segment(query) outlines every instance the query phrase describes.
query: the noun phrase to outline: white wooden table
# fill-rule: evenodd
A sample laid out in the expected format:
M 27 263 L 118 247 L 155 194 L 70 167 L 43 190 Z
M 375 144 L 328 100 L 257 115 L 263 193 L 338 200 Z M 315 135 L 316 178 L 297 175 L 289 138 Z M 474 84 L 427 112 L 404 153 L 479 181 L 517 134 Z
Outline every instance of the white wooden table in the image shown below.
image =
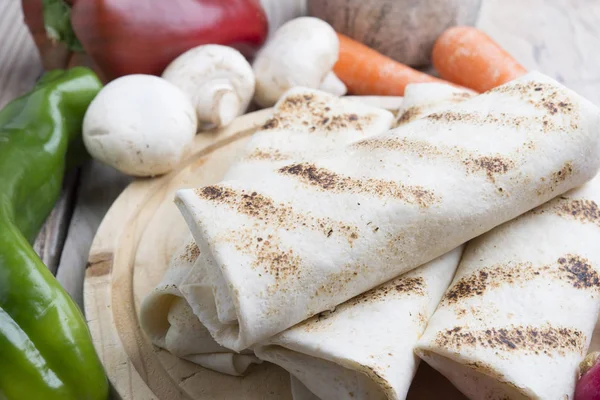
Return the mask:
M 591 100 L 600 106 L 600 0 L 484 0 L 478 25 L 510 52 L 528 69 L 535 69 L 552 76 Z M 75 199 L 71 210 L 68 201 L 63 201 L 63 212 L 57 212 L 45 231 L 40 236 L 38 243 L 45 243 L 45 247 L 40 250 L 47 262 L 57 264 L 57 277 L 78 303 L 82 303 L 82 284 L 89 248 L 95 232 L 102 218 L 114 200 L 130 180 L 112 169 L 90 162 L 81 169 L 77 185 L 72 185 Z M 29 89 L 42 70 L 35 47 L 24 26 L 18 0 L 0 0 L 0 106 Z M 67 233 L 64 243 L 56 232 L 61 228 Z

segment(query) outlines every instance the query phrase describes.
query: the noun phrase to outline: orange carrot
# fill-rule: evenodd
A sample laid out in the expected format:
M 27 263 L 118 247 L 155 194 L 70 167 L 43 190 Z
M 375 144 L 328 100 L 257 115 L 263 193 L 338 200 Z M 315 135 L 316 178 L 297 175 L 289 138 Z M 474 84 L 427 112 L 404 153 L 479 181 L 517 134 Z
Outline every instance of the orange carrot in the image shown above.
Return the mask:
M 528 72 L 516 60 L 481 30 L 473 27 L 460 26 L 450 28 L 443 33 L 436 41 L 433 49 L 432 58 L 434 66 L 442 78 L 452 82 L 472 89 L 480 93 L 501 85 Z
M 339 58 L 334 67 L 334 72 L 347 87 L 350 93 L 358 95 L 389 95 L 402 96 L 407 85 L 413 83 L 431 82 L 448 83 L 429 75 L 415 70 L 388 57 L 344 35 L 338 33 L 340 45 Z

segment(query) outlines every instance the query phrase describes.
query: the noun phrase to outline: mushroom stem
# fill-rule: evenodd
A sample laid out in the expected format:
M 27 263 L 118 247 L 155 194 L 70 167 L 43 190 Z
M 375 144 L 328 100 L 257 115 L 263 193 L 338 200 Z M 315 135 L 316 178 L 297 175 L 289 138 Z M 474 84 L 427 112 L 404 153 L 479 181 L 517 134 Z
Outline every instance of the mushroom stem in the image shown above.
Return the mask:
M 208 121 L 217 126 L 225 126 L 232 122 L 239 113 L 240 107 L 240 101 L 233 85 L 226 80 L 214 80 L 206 83 L 197 93 L 194 100 L 195 107 L 200 120 Z
M 210 44 L 196 47 L 187 51 L 172 61 L 163 73 L 162 77 L 172 83 L 185 92 L 193 104 L 202 129 L 225 126 L 229 124 L 246 110 L 254 93 L 255 85 L 255 78 L 251 66 L 240 52 L 230 47 Z

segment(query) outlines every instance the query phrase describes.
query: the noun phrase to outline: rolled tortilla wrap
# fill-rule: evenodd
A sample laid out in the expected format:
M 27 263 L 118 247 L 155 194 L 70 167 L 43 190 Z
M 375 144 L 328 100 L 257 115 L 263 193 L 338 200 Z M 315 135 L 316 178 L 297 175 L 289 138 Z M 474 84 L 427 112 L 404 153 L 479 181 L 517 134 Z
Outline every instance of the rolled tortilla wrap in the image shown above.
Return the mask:
M 600 210 L 600 176 L 580 188 L 571 191 L 516 219 L 498 227 L 469 243 L 454 279 L 430 322 L 416 349 L 418 355 L 448 378 L 458 389 L 471 399 L 569 399 L 573 397 L 578 365 L 586 354 L 600 308 Z
M 279 365 L 286 369 L 321 400 L 377 399 L 405 399 L 418 365 L 418 359 L 414 354 L 414 346 L 426 327 L 428 318 L 434 311 L 450 281 L 459 262 L 462 246 L 443 256 L 359 296 L 337 307 L 334 311 L 321 313 L 255 347 L 255 353 L 259 358 Z
M 290 90 L 283 96 L 275 107 L 272 118 L 266 122 L 264 127 L 253 135 L 240 159 L 227 171 L 227 177 L 245 180 L 260 179 L 262 169 L 271 168 L 302 159 L 304 154 L 339 147 L 346 143 L 386 131 L 392 126 L 393 115 L 385 110 L 346 100 L 341 100 L 334 96 L 310 89 L 296 88 Z M 171 261 L 170 265 L 161 282 L 143 301 L 140 314 L 141 326 L 154 344 L 180 357 L 217 371 L 233 375 L 242 375 L 251 363 L 260 362 L 253 354 L 236 354 L 218 345 L 194 315 L 190 303 L 181 296 L 180 288 L 183 282 L 193 288 L 191 300 L 192 304 L 204 297 L 210 300 L 220 298 L 221 288 L 206 280 L 204 265 L 207 261 L 203 259 L 191 235 L 189 240 L 183 244 Z M 229 307 L 221 302 L 221 317 L 226 318 Z M 356 119 L 360 124 L 349 125 L 342 122 L 349 118 Z
M 288 369 L 293 376 L 296 372 L 301 379 L 292 379 L 293 400 L 301 400 L 311 392 L 306 386 L 310 386 L 321 399 L 383 398 L 404 400 L 419 362 L 412 349 L 424 330 L 428 319 L 439 302 L 449 283 L 460 260 L 461 247 L 442 257 L 385 284 L 337 307 L 333 313 L 322 313 L 254 347 L 259 357 Z M 440 109 L 445 104 L 457 104 L 459 99 L 463 101 L 471 96 L 467 91 L 458 97 L 459 90 L 443 84 L 418 84 L 407 87 L 404 103 L 410 107 L 400 112 L 408 113 L 415 119 Z
M 167 350 L 174 355 L 200 365 L 206 368 L 226 374 L 237 376 L 243 375 L 251 364 L 262 362 L 251 352 L 246 351 L 241 354 L 236 353 L 217 344 L 208 331 L 200 322 L 179 290 L 179 287 L 197 260 L 199 251 L 192 238 L 179 248 L 171 260 L 170 264 L 162 280 L 143 301 L 140 314 L 140 325 L 155 345 Z
M 212 289 L 204 284 L 205 278 L 203 265 L 207 262 L 201 258 L 199 259 L 198 264 L 193 271 L 185 280 L 188 289 L 193 286 L 194 290 L 190 290 L 194 297 L 190 299 L 194 303 L 201 301 L 199 296 L 207 296 L 207 291 L 209 294 Z M 428 96 L 428 102 L 419 108 L 419 113 L 426 114 L 430 107 L 438 106 L 445 98 L 449 102 L 455 103 L 456 94 L 456 90 L 449 91 L 444 87 L 445 85 L 436 85 L 439 90 L 435 91 L 431 91 L 428 84 L 424 84 L 422 90 L 427 92 Z M 247 356 L 243 356 L 220 353 L 218 354 L 222 361 L 230 361 L 230 359 L 224 357 L 233 357 L 233 360 L 240 358 L 245 361 L 252 360 Z M 206 360 L 212 360 L 211 355 L 206 354 L 197 356 L 195 357 L 199 364 L 206 366 Z M 189 248 L 195 248 L 195 243 L 190 243 L 186 246 Z M 198 324 L 197 320 L 189 323 L 189 326 L 194 326 Z M 412 90 L 415 96 L 419 94 L 419 90 Z M 186 309 L 189 309 L 189 304 L 186 302 L 181 302 L 185 304 Z M 414 105 L 416 102 L 409 99 L 410 103 Z M 219 371 L 223 372 L 224 368 L 220 367 Z M 150 310 L 151 315 L 157 315 Z M 179 307 L 183 307 L 184 305 L 180 303 Z M 190 265 L 186 271 L 190 270 L 191 266 Z M 268 143 L 267 139 L 262 143 Z M 239 369 L 233 369 L 239 373 Z M 297 399 L 298 395 L 293 398 Z M 269 146 L 261 146 L 264 148 Z M 433 101 L 434 97 L 436 101 Z M 440 288 L 442 291 L 444 288 Z
M 228 181 L 202 188 L 177 191 L 176 201 L 201 251 L 206 254 L 235 311 L 235 321 L 203 318 L 201 310 L 194 310 L 219 344 L 234 350 L 244 349 L 416 267 L 592 178 L 598 169 L 598 146 L 599 110 L 588 101 L 550 78 L 538 73 L 530 74 L 447 109 L 380 135 L 366 139 L 324 156 L 274 169 L 256 181 Z M 352 117 L 346 124 L 355 124 Z
M 213 320 L 217 323 L 235 321 L 236 317 L 234 305 L 229 301 L 228 289 L 221 276 L 211 276 L 207 279 L 218 284 L 213 285 L 212 291 L 215 304 L 208 309 L 211 298 L 206 292 L 209 288 L 199 282 L 205 282 L 206 276 L 219 271 L 213 264 L 213 260 L 206 256 L 205 252 L 200 258 L 194 270 L 185 280 L 182 290 L 189 302 L 201 318 L 205 320 Z M 413 108 L 411 112 L 413 116 L 421 116 L 437 109 L 446 101 L 447 104 L 457 104 L 457 98 L 463 99 L 468 98 L 462 90 L 463 95 L 459 96 L 460 90 L 443 84 L 424 84 L 422 89 L 413 89 L 410 96 L 418 97 L 424 103 L 416 110 L 417 101 L 410 98 L 406 98 Z M 234 166 L 228 175 L 241 177 L 245 174 L 245 179 L 257 179 L 261 176 L 260 171 L 255 172 L 245 167 L 243 163 L 237 163 L 238 168 Z M 261 149 L 267 148 L 274 141 L 267 138 L 261 140 Z M 287 154 L 298 146 L 288 145 Z M 371 129 L 367 131 L 374 135 L 379 129 Z M 304 147 L 304 154 L 309 154 L 310 148 Z M 216 310 L 217 314 L 215 318 L 211 310 Z M 422 96 L 423 91 L 428 96 Z M 262 168 L 269 168 L 263 164 Z M 334 144 L 330 142 L 330 147 Z M 318 147 L 322 149 L 323 145 Z

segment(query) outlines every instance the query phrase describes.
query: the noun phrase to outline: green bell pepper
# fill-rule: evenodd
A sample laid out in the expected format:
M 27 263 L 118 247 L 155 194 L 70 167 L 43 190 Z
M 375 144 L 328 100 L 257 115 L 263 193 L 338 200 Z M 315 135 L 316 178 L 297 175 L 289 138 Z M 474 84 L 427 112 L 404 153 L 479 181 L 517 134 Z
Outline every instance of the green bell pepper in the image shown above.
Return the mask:
M 77 306 L 37 256 L 31 244 L 59 196 L 63 175 L 68 163 L 68 147 L 81 149 L 81 128 L 85 111 L 102 86 L 95 74 L 87 68 L 79 67 L 64 71 L 52 71 L 43 76 L 32 91 L 8 104 L 0 113 L 0 400 L 95 400 L 106 399 L 108 395 L 108 383 L 102 366 L 95 351 L 85 319 Z

